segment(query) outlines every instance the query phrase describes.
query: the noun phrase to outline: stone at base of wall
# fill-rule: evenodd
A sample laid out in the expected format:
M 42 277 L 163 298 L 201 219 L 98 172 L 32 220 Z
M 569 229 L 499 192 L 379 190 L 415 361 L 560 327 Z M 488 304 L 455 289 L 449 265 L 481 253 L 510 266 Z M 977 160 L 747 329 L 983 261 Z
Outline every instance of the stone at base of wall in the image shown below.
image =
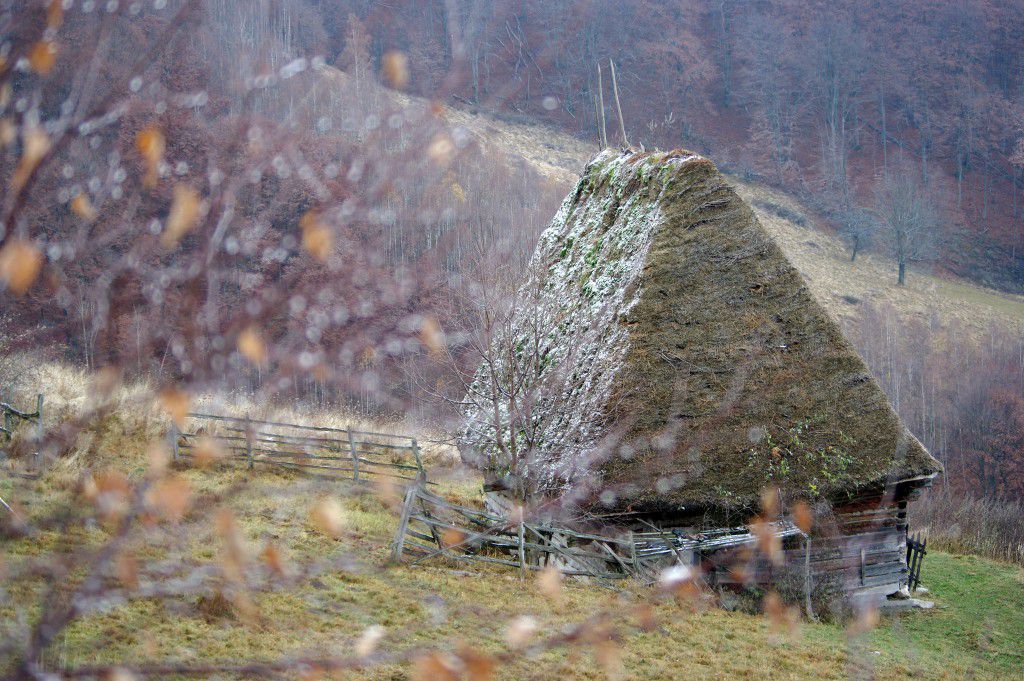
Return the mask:
M 908 598 L 904 599 L 887 599 L 881 603 L 881 609 L 890 611 L 897 610 L 920 609 L 932 609 L 935 604 L 931 601 L 927 601 L 916 598 Z

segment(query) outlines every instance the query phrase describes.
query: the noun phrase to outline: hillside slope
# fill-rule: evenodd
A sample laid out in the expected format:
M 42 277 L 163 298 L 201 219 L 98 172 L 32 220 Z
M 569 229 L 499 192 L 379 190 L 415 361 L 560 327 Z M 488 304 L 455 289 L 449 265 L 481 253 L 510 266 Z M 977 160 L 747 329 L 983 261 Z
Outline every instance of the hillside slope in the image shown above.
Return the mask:
M 937 276 L 921 269 L 912 268 L 905 286 L 896 285 L 896 264 L 882 255 L 871 253 L 861 255 L 855 263 L 850 262 L 849 249 L 838 236 L 823 226 L 823 221 L 793 196 L 762 184 L 746 182 L 734 176 L 727 176 L 808 282 L 813 293 L 828 310 L 839 318 L 850 317 L 864 303 L 892 305 L 903 318 L 929 322 L 935 317 L 944 325 L 953 324 L 978 332 L 992 323 L 1018 325 L 1024 322 L 1024 296 L 1008 294 L 955 277 Z M 549 178 L 566 183 L 566 192 L 585 165 L 598 152 L 598 147 L 546 126 L 503 120 L 496 117 L 448 108 L 443 115 L 451 124 L 467 129 L 482 146 L 496 148 L 510 156 L 524 159 Z

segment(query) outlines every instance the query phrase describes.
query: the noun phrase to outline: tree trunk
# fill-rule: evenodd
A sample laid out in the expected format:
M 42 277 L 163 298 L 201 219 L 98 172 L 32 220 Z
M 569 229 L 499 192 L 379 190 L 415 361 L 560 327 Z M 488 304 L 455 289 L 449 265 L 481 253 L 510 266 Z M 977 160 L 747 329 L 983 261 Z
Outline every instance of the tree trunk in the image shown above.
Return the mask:
M 855 261 L 858 253 L 860 242 L 860 237 L 854 237 L 851 258 L 851 263 Z
M 904 285 L 906 276 L 906 264 L 904 261 L 900 261 L 898 267 L 898 285 Z

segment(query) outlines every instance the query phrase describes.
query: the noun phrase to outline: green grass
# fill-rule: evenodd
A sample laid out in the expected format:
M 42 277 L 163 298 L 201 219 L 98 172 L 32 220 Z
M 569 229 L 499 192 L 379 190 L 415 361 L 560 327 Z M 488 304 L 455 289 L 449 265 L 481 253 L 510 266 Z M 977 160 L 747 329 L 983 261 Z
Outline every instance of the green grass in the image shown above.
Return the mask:
M 343 494 L 347 531 L 339 541 L 328 539 L 309 527 L 306 514 L 314 497 L 333 488 L 295 476 L 261 474 L 231 503 L 253 557 L 269 539 L 283 547 L 293 565 L 342 553 L 356 560 L 355 567 L 307 580 L 298 587 L 254 596 L 259 614 L 250 620 L 225 607 L 214 607 L 194 596 L 164 601 L 135 601 L 75 623 L 50 651 L 49 661 L 75 665 L 138 660 L 185 660 L 269 659 L 281 655 L 345 655 L 363 628 L 379 623 L 389 630 L 382 649 L 394 651 L 433 647 L 451 650 L 464 643 L 491 653 L 505 650 L 504 631 L 511 618 L 533 615 L 549 633 L 603 611 L 612 611 L 623 636 L 623 661 L 629 678 L 657 679 L 725 677 L 746 678 L 844 678 L 869 668 L 877 678 L 903 678 L 910 675 L 932 678 L 1014 678 L 1024 667 L 1024 569 L 976 557 L 931 553 L 924 564 L 924 578 L 938 607 L 887 617 L 870 634 L 851 640 L 842 624 L 805 623 L 797 633 L 773 636 L 765 617 L 712 608 L 696 614 L 683 604 L 659 601 L 654 610 L 661 630 L 642 634 L 634 625 L 634 606 L 653 597 L 648 589 L 631 584 L 622 594 L 579 582 L 568 582 L 563 605 L 553 603 L 530 581 L 522 582 L 515 571 L 499 569 L 456 571 L 442 564 L 386 567 L 387 545 L 396 523 L 395 513 L 373 493 Z M 207 520 L 214 510 L 197 508 L 184 526 L 147 540 L 152 546 L 137 553 L 152 559 L 178 554 L 200 563 L 219 560 L 221 545 Z M 554 650 L 534 659 L 520 659 L 500 670 L 498 679 L 605 678 L 589 649 Z M 71 534 L 48 533 L 35 539 L 10 542 L 3 549 L 11 565 L 26 556 L 66 550 L 74 543 L 96 541 L 103 532 L 79 530 Z M 31 488 L 5 480 L 0 485 L 6 495 L 20 498 L 34 514 L 58 504 L 69 494 L 40 483 Z M 185 471 L 197 492 L 217 492 L 247 477 L 241 470 Z M 11 584 L 14 603 L 0 607 L 0 617 L 9 617 L 13 606 L 33 616 L 40 583 Z M 395 666 L 363 672 L 351 678 L 407 678 L 407 668 Z M 464 501 L 473 494 L 470 483 L 458 482 L 450 491 Z

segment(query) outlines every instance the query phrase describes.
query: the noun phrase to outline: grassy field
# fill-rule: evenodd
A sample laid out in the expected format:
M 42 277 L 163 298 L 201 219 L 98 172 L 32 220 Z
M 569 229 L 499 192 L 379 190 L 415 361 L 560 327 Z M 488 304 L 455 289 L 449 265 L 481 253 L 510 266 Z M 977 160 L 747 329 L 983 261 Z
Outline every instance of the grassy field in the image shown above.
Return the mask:
M 91 665 L 143 659 L 193 662 L 238 659 L 268 659 L 283 655 L 347 655 L 359 634 L 373 624 L 387 629 L 380 649 L 390 652 L 431 648 L 451 650 L 465 644 L 492 654 L 506 650 L 505 633 L 510 621 L 524 614 L 537 619 L 541 634 L 554 632 L 602 612 L 611 612 L 620 635 L 625 678 L 838 678 L 871 673 L 877 678 L 1018 678 L 1024 667 L 1024 569 L 975 557 L 932 553 L 926 561 L 923 575 L 937 609 L 885 617 L 871 633 L 852 637 L 841 623 L 807 623 L 791 633 L 774 632 L 766 617 L 714 608 L 695 613 L 687 604 L 655 599 L 656 632 L 638 628 L 638 604 L 652 601 L 652 590 L 628 583 L 620 592 L 576 581 L 566 583 L 561 604 L 511 569 L 474 569 L 437 563 L 415 567 L 387 565 L 387 546 L 397 522 L 394 499 L 386 492 L 348 487 L 291 474 L 255 473 L 227 467 L 213 470 L 181 470 L 196 496 L 219 496 L 239 486 L 240 491 L 223 504 L 233 510 L 244 539 L 243 554 L 254 563 L 268 542 L 280 547 L 288 563 L 296 567 L 323 559 L 339 559 L 343 564 L 294 586 L 253 596 L 255 612 L 244 611 L 210 594 L 168 599 L 140 599 L 82 619 L 67 630 L 49 652 L 47 661 L 56 665 Z M 133 538 L 132 547 L 141 564 L 143 586 L 167 557 L 177 556 L 193 567 L 219 564 L 226 549 L 209 519 L 217 513 L 216 505 L 202 505 L 178 525 L 146 529 Z M 551 650 L 535 658 L 517 658 L 497 671 L 501 679 L 607 678 L 589 648 Z M 78 504 L 75 486 L 55 473 L 38 481 L 0 476 L 0 496 L 17 501 L 26 514 L 38 516 L 65 504 Z M 104 529 L 84 521 L 67 532 L 46 532 L 34 538 L 8 541 L 2 550 L 8 566 L 103 540 Z M 325 494 L 341 501 L 345 526 L 341 537 L 333 540 L 314 530 L 309 521 L 309 506 Z M 129 446 L 128 429 L 116 423 L 108 426 L 103 443 L 119 443 L 119 451 L 104 462 L 137 477 L 145 473 L 145 456 Z M 10 622 L 21 612 L 31 620 L 43 583 L 26 578 L 7 585 L 11 600 L 0 607 L 0 619 Z M 477 497 L 478 482 L 451 474 L 442 486 L 445 494 L 471 504 Z M 411 674 L 408 665 L 391 665 L 358 672 L 344 678 L 403 679 Z

